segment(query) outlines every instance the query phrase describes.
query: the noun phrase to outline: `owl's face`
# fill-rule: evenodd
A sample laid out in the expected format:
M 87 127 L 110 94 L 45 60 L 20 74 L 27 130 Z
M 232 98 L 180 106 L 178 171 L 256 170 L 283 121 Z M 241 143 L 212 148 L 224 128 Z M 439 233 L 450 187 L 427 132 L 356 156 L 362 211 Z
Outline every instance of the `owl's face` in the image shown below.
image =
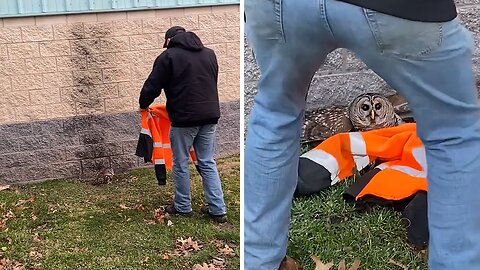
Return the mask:
M 385 127 L 394 126 L 396 123 L 396 117 L 393 105 L 383 96 L 376 94 L 363 94 L 355 99 L 350 106 L 349 111 L 349 117 L 352 124 L 356 130 L 362 131 Z

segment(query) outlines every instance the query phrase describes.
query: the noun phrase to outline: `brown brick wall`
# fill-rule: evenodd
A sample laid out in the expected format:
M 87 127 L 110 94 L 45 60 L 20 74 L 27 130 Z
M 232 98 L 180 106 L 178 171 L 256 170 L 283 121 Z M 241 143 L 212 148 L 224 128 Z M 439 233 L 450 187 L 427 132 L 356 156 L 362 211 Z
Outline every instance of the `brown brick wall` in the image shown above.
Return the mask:
M 239 88 L 240 45 L 239 40 L 239 5 L 228 6 L 123 12 L 0 19 L 0 80 L 0 92 L 3 97 L 0 101 L 0 123 L 13 123 L 83 115 L 136 111 L 138 104 L 138 94 L 143 82 L 150 72 L 154 59 L 162 52 L 165 32 L 170 26 L 179 25 L 197 33 L 206 45 L 216 51 L 220 67 L 219 84 L 220 102 L 238 101 L 240 93 Z
M 222 116 L 217 127 L 217 157 L 239 153 L 240 98 L 239 75 L 240 64 L 239 25 L 239 5 L 230 6 L 72 15 L 0 19 L 0 183 L 21 183 L 63 177 L 83 178 L 95 176 L 102 168 L 111 167 L 118 172 L 146 164 L 134 155 L 139 132 L 138 96 L 142 85 L 149 73 L 155 58 L 163 51 L 164 33 L 170 26 L 181 25 L 197 33 L 205 45 L 215 50 L 219 61 L 219 90 Z

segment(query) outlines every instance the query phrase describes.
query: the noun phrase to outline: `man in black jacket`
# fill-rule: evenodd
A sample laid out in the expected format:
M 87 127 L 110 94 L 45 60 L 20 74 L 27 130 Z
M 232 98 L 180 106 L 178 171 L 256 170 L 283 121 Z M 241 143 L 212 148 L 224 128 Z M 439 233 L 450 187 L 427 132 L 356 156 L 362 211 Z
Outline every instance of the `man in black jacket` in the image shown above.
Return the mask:
M 426 156 L 428 177 L 429 270 L 446 270 L 480 269 L 480 195 L 480 111 L 472 66 L 472 36 L 459 22 L 453 0 L 321 0 L 317 1 L 275 0 L 263 1 L 245 0 L 246 25 L 245 30 L 256 57 L 261 73 L 258 91 L 249 120 L 244 162 L 244 252 L 245 270 L 267 269 L 274 270 L 290 261 L 285 258 L 288 241 L 288 232 L 292 198 L 298 180 L 299 143 L 306 98 L 311 80 L 330 52 L 338 48 L 345 48 L 353 52 L 393 88 L 398 90 L 408 101 L 417 124 L 417 132 L 425 147 L 417 150 Z M 310 159 L 335 160 L 324 152 L 318 151 Z
M 202 213 L 208 215 L 218 222 L 226 222 L 226 208 L 220 181 L 214 158 L 215 127 L 220 116 L 217 82 L 218 76 L 218 66 L 216 56 L 213 50 L 205 47 L 195 33 L 185 31 L 184 27 L 174 26 L 167 31 L 165 35 L 164 52 L 156 59 L 151 73 L 145 82 L 141 91 L 139 101 L 141 110 L 145 110 L 161 93 L 161 89 L 164 89 L 167 101 L 166 106 L 169 117 L 171 121 L 170 138 L 173 155 L 173 166 L 172 171 L 175 187 L 175 202 L 166 208 L 167 213 L 188 216 L 192 216 L 192 211 L 190 194 L 189 161 L 189 150 L 194 147 L 203 182 L 204 191 L 208 206 L 202 208 Z

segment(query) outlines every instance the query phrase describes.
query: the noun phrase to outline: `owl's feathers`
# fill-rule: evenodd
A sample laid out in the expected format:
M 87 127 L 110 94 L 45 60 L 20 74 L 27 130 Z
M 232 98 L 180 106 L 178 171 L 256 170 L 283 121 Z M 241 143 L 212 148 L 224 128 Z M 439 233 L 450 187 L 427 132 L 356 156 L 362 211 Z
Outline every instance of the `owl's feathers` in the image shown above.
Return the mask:
M 317 109 L 305 112 L 305 120 L 303 138 L 302 142 L 311 142 L 324 140 L 338 133 L 353 131 L 365 131 L 380 128 L 396 126 L 402 123 L 402 118 L 396 112 L 397 109 L 407 110 L 406 101 L 400 97 L 394 97 L 395 105 L 387 98 L 378 94 L 367 93 L 359 96 L 347 107 L 336 107 L 325 109 Z
M 115 174 L 114 170 L 110 167 L 106 167 L 99 172 L 95 178 L 91 179 L 90 184 L 97 186 L 101 185 L 110 184 L 112 181 Z
M 347 132 L 351 131 L 353 127 L 348 117 L 348 110 L 345 109 L 345 107 L 332 107 L 334 108 L 322 109 L 318 109 L 311 111 L 305 112 L 304 139 L 306 141 L 315 141 L 324 140 L 338 133 Z

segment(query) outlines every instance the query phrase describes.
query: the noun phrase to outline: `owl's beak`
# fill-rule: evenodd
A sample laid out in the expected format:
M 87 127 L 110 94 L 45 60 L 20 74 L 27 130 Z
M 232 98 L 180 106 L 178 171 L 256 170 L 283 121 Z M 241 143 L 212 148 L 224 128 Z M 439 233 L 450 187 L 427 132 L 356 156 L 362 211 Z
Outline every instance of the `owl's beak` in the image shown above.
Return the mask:
M 376 119 L 375 118 L 375 114 L 374 110 L 372 110 L 370 115 L 372 120 Z

